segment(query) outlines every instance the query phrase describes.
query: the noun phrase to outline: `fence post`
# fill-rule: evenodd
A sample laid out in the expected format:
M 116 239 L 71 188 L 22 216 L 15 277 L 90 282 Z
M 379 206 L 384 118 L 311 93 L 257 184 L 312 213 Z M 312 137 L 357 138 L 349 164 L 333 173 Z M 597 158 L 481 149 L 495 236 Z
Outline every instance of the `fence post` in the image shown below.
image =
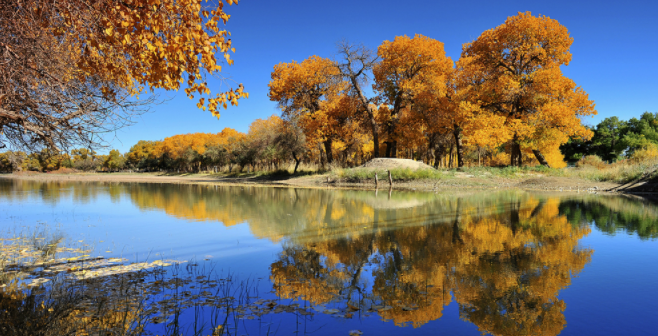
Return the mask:
M 388 174 L 389 183 L 392 188 L 393 185 L 392 176 L 390 170 L 387 170 Z
M 376 172 L 375 174 L 375 180 L 376 190 L 378 187 L 378 176 Z

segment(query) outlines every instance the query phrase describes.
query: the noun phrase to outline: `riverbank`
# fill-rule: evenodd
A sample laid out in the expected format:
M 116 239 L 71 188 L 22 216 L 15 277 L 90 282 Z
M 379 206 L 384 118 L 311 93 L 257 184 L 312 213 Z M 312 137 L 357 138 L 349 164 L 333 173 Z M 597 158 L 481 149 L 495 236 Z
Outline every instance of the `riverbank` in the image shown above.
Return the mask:
M 0 178 L 7 179 L 42 181 L 117 182 L 140 183 L 203 184 L 281 186 L 321 188 L 376 189 L 374 178 L 356 178 L 352 175 L 343 174 L 339 171 L 321 174 L 306 175 L 276 174 L 245 174 L 240 176 L 219 174 L 122 173 L 78 173 L 66 174 L 44 173 L 32 173 L 2 174 Z M 486 171 L 478 172 L 460 172 L 454 171 L 439 171 L 440 174 L 425 178 L 415 178 L 407 180 L 393 180 L 393 188 L 397 190 L 440 191 L 470 189 L 480 190 L 497 189 L 547 190 L 562 191 L 617 191 L 622 185 L 617 183 L 607 182 L 600 182 L 574 177 L 548 176 L 540 173 L 520 173 L 503 176 L 492 174 Z M 378 188 L 383 189 L 391 188 L 386 174 L 379 174 Z

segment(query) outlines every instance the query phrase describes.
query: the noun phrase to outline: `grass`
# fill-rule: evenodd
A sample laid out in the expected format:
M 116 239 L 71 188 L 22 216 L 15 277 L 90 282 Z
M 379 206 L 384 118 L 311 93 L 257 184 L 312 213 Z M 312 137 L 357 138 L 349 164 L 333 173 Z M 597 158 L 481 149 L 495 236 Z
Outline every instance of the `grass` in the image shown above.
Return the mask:
M 443 170 L 425 169 L 420 170 L 402 169 L 391 169 L 391 174 L 394 181 L 404 181 L 430 179 L 434 180 L 455 178 L 459 172 L 481 178 L 522 178 L 534 175 L 577 178 L 600 182 L 613 182 L 622 184 L 643 179 L 658 179 L 658 157 L 642 160 L 625 160 L 614 163 L 595 166 L 585 164 L 574 168 L 550 168 L 543 166 L 506 167 L 465 167 L 458 169 Z M 349 182 L 373 181 L 376 172 L 380 180 L 386 181 L 388 177 L 386 169 L 372 170 L 360 168 L 336 169 L 331 172 L 333 177 L 343 179 Z
M 541 166 L 533 167 L 465 167 L 458 169 L 441 170 L 429 169 L 424 169 L 414 170 L 407 168 L 397 168 L 391 169 L 391 176 L 394 181 L 401 181 L 422 180 L 426 179 L 433 180 L 437 180 L 454 178 L 460 173 L 477 177 L 484 178 L 500 177 L 505 178 L 519 178 L 531 174 L 540 174 L 545 175 L 560 176 L 564 175 L 563 170 L 559 169 L 554 169 Z M 359 182 L 373 180 L 376 172 L 380 180 L 386 181 L 388 178 L 388 172 L 384 169 L 373 170 L 360 168 L 353 168 L 349 169 L 336 169 L 331 172 L 333 177 L 343 179 L 349 182 Z
M 375 170 L 359 168 L 354 168 L 350 169 L 335 169 L 330 174 L 336 178 L 344 179 L 350 182 L 358 182 L 375 179 L 375 173 L 382 182 L 388 180 L 388 172 L 384 169 Z M 451 173 L 433 169 L 422 169 L 414 170 L 407 168 L 396 168 L 390 170 L 392 179 L 395 181 L 404 181 L 424 179 L 440 179 L 445 178 Z
M 565 175 L 570 177 L 574 177 L 586 179 L 594 181 L 606 181 L 620 183 L 624 184 L 642 179 L 654 179 L 658 178 L 658 158 L 653 158 L 642 161 L 625 160 L 610 164 L 606 164 L 599 168 L 587 165 L 580 167 L 568 169 Z
M 535 166 L 513 167 L 509 166 L 507 167 L 465 167 L 461 169 L 464 173 L 471 175 L 482 177 L 490 176 L 494 177 L 515 178 L 523 177 L 525 175 L 534 174 L 538 174 L 556 176 L 563 176 L 563 169 L 550 168 L 543 166 Z

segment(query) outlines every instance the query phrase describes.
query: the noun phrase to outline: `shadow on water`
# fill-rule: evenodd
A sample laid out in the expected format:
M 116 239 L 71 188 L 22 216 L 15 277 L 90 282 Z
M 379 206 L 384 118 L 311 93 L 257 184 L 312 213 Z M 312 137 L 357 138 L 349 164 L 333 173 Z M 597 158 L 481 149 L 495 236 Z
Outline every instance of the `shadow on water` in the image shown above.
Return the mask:
M 361 320 L 365 328 L 377 318 L 390 323 L 390 328 L 405 327 L 420 328 L 443 317 L 445 307 L 457 303 L 460 318 L 475 325 L 480 332 L 498 335 L 559 335 L 566 326 L 566 303 L 558 296 L 591 260 L 594 250 L 578 243 L 594 229 L 610 234 L 626 231 L 645 239 L 658 238 L 658 208 L 651 202 L 621 197 L 597 195 L 532 194 L 520 191 L 461 194 L 378 193 L 361 191 L 183 185 L 75 183 L 45 183 L 14 181 L 0 183 L 0 201 L 21 201 L 35 196 L 52 205 L 69 198 L 83 204 L 105 195 L 114 200 L 128 200 L 139 209 L 161 211 L 173 217 L 199 221 L 220 222 L 226 227 L 246 222 L 253 236 L 282 245 L 268 268 L 271 293 L 256 293 L 250 282 L 224 277 L 185 263 L 170 261 L 132 263 L 125 260 L 88 259 L 87 252 L 63 248 L 61 239 L 35 244 L 35 238 L 17 237 L 1 242 L 0 332 L 4 335 L 58 335 L 76 328 L 74 334 L 99 334 L 99 329 L 113 335 L 168 334 L 221 335 L 228 334 L 274 334 L 272 323 L 263 327 L 263 317 L 291 315 L 324 326 L 328 319 Z

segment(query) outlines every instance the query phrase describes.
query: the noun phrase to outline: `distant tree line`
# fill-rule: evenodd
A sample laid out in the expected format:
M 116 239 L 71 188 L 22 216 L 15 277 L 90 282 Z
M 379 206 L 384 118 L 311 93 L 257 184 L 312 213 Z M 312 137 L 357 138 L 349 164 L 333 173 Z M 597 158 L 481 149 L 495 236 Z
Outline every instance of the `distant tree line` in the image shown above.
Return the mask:
M 305 135 L 293 125 L 284 122 L 278 116 L 274 115 L 267 119 L 258 119 L 251 124 L 248 133 L 243 133 L 227 127 L 218 134 L 199 133 L 175 135 L 160 141 L 140 141 L 130 148 L 129 152 L 122 154 L 115 148 L 106 155 L 98 155 L 95 151 L 84 148 L 71 150 L 70 153 L 53 151 L 48 149 L 29 154 L 19 151 L 8 151 L 0 154 L 0 172 L 37 171 L 43 172 L 54 171 L 64 168 L 72 168 L 82 171 L 106 171 L 110 172 L 122 170 L 193 172 L 226 170 L 230 172 L 246 169 L 250 171 L 280 169 L 292 162 L 296 171 L 303 160 L 310 162 L 313 158 L 306 145 Z
M 608 162 L 613 162 L 623 159 L 635 156 L 639 156 L 640 152 L 656 152 L 658 148 L 658 113 L 644 112 L 639 119 L 633 118 L 627 121 L 621 120 L 616 116 L 607 118 L 595 126 L 588 127 L 593 133 L 592 139 L 584 140 L 577 138 L 572 138 L 560 148 L 567 161 L 575 162 L 587 156 L 595 155 Z
M 8 151 L 0 154 L 0 172 L 28 171 L 49 172 L 69 168 L 73 168 L 80 171 L 115 171 L 125 168 L 125 158 L 119 151 L 114 149 L 110 151 L 108 155 L 98 155 L 95 151 L 85 148 L 71 150 L 70 153 L 59 153 L 50 149 L 44 149 L 38 152 L 28 154 L 21 151 Z
M 69 152 L 58 153 L 48 149 L 29 154 L 19 151 L 8 151 L 0 154 L 0 172 L 27 171 L 54 171 L 64 168 L 73 168 L 80 171 L 105 171 L 110 172 L 122 170 L 185 172 L 253 171 L 269 171 L 293 167 L 295 173 L 302 162 L 325 167 L 327 163 L 325 148 L 308 140 L 301 126 L 272 114 L 268 119 L 257 119 L 251 124 L 246 134 L 227 127 L 219 133 L 198 133 L 175 135 L 159 141 L 140 141 L 124 154 L 113 148 L 107 155 L 99 155 L 95 151 L 85 148 L 74 149 Z M 573 162 L 594 156 L 609 162 L 635 157 L 640 159 L 658 156 L 658 113 L 645 112 L 641 117 L 624 121 L 616 117 L 607 118 L 595 126 L 587 126 L 594 135 L 590 140 L 572 138 L 560 148 L 565 160 Z M 333 149 L 334 166 L 353 167 L 362 164 L 371 158 L 368 154 L 345 142 L 335 141 Z M 464 157 L 469 165 L 483 164 L 489 166 L 507 165 L 507 159 L 482 161 L 478 162 L 479 151 L 475 148 L 465 151 Z M 500 155 L 504 155 L 504 148 L 500 148 Z

